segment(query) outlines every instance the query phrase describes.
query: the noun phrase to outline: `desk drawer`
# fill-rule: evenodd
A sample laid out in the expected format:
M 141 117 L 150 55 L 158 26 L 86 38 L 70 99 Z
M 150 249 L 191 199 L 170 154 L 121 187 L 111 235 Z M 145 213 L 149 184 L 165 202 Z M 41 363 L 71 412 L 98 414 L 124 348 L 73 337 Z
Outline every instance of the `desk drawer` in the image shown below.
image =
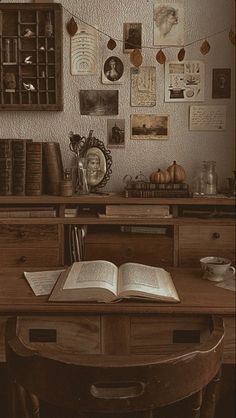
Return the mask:
M 46 248 L 42 247 L 37 249 L 35 248 L 23 246 L 23 247 L 19 246 L 19 248 L 0 248 L 0 267 L 18 267 L 23 266 L 25 267 L 30 266 L 37 267 L 37 266 L 41 267 L 42 266 L 47 267 L 52 266 L 50 267 L 61 265 L 61 258 L 59 246 L 58 248 Z
M 179 266 L 199 266 L 199 258 L 206 256 L 220 256 L 228 258 L 232 260 L 233 264 L 235 263 L 235 234 L 233 226 L 211 225 L 185 225 L 179 227 Z
M 19 225 L 9 224 L 2 224 L 0 227 L 0 247 L 13 246 L 31 246 L 38 247 L 42 246 L 42 242 L 44 247 L 55 247 L 58 245 L 59 237 L 59 229 L 58 225 L 38 225 L 34 224 L 30 225 L 18 224 Z

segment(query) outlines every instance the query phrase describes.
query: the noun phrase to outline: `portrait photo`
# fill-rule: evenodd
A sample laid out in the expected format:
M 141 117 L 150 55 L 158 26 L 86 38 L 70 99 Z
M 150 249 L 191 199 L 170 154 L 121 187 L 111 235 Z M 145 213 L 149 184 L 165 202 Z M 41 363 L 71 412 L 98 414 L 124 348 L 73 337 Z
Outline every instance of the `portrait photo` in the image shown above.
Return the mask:
M 231 96 L 231 70 L 230 68 L 224 69 L 226 68 L 216 68 L 218 69 L 213 69 L 212 82 L 212 98 L 230 98 Z
M 129 53 L 133 51 L 135 49 L 141 49 L 142 45 L 142 24 L 140 23 L 124 23 L 123 29 L 124 35 L 123 33 L 124 39 L 124 47 L 123 52 L 125 53 Z
M 79 94 L 80 102 L 80 111 L 81 115 L 99 116 L 110 115 L 118 115 L 118 90 L 80 90 Z
M 154 28 L 153 32 L 154 36 L 153 44 L 159 46 L 164 46 L 168 45 L 175 46 L 179 46 L 183 45 L 184 41 L 184 9 L 183 0 L 171 0 L 167 1 L 159 0 L 154 3 L 153 16 L 153 22 Z
M 151 114 L 153 115 L 141 114 L 131 115 L 131 139 L 140 139 L 161 140 L 165 140 L 169 139 L 169 115 L 159 115 Z
M 93 187 L 98 185 L 102 180 L 105 175 L 106 171 L 106 160 L 105 156 L 102 151 L 102 150 L 97 147 L 90 147 L 86 153 L 85 158 L 86 177 L 88 185 Z
M 123 119 L 108 119 L 107 122 L 107 146 L 110 148 L 124 148 L 125 146 L 125 120 Z
M 105 84 L 122 84 L 123 82 L 124 67 L 123 63 L 119 57 L 115 56 L 110 56 L 104 60 L 104 62 L 102 72 L 102 82 Z

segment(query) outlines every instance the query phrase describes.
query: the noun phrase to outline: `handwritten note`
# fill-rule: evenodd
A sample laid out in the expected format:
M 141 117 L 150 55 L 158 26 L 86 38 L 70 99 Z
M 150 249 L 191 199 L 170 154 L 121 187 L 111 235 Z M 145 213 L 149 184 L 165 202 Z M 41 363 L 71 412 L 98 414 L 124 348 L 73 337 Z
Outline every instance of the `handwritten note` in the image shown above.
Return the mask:
M 214 105 L 208 106 L 190 106 L 190 112 L 189 129 L 197 131 L 221 131 L 225 130 L 226 126 L 226 106 L 222 105 Z
M 51 271 L 29 272 L 24 272 L 25 277 L 31 288 L 36 296 L 45 295 L 49 295 L 51 292 L 59 276 L 64 270 L 53 270 L 55 271 Z

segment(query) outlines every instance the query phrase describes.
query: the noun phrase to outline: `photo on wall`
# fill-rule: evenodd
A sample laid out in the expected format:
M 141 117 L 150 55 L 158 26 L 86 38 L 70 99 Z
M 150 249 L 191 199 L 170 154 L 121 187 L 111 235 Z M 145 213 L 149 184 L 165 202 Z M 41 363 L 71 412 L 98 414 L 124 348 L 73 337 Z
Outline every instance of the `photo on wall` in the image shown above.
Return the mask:
M 153 44 L 159 46 L 180 46 L 184 44 L 184 5 L 183 0 L 158 0 L 154 2 L 153 15 L 153 27 L 154 27 L 153 31 L 154 37 Z
M 109 56 L 108 58 L 104 59 L 104 62 L 102 70 L 102 83 L 107 84 L 123 84 L 124 65 L 122 61 L 119 57 L 115 56 Z
M 130 101 L 131 106 L 156 106 L 156 67 L 143 67 L 143 66 L 139 68 L 130 68 L 130 75 L 131 79 L 130 88 L 131 88 Z
M 142 24 L 140 23 L 124 23 L 123 29 L 124 45 L 123 52 L 125 53 L 129 53 L 133 51 L 135 49 L 141 49 L 142 45 Z
M 99 116 L 110 115 L 118 115 L 118 90 L 80 90 L 79 94 L 80 104 L 80 111 L 81 115 Z
M 176 102 L 180 101 L 187 102 L 193 102 L 204 101 L 205 79 L 205 67 L 203 61 L 187 61 L 183 62 L 175 61 L 170 61 L 165 63 L 165 102 Z
M 108 119 L 107 122 L 107 146 L 110 148 L 124 148 L 125 146 L 125 119 Z
M 142 139 L 159 140 L 165 140 L 169 139 L 169 115 L 139 114 L 131 115 L 131 139 L 139 139 L 144 140 Z
M 231 96 L 231 69 L 229 68 L 215 68 L 217 69 L 213 69 L 212 80 L 212 98 L 230 98 Z
M 75 35 L 71 37 L 71 75 L 94 75 L 97 73 L 98 53 L 98 33 L 96 29 L 90 26 L 83 23 L 78 24 L 78 29 Z

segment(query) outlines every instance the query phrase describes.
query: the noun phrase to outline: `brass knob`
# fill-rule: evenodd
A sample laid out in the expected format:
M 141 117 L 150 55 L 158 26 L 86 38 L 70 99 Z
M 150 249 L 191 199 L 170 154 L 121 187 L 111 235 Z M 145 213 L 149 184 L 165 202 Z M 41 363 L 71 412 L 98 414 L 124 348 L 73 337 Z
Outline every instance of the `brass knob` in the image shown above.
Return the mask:
M 214 232 L 212 235 L 212 238 L 215 239 L 219 239 L 220 238 L 220 234 L 218 232 Z
M 24 263 L 27 261 L 27 257 L 25 256 L 21 256 L 20 259 L 21 262 Z

